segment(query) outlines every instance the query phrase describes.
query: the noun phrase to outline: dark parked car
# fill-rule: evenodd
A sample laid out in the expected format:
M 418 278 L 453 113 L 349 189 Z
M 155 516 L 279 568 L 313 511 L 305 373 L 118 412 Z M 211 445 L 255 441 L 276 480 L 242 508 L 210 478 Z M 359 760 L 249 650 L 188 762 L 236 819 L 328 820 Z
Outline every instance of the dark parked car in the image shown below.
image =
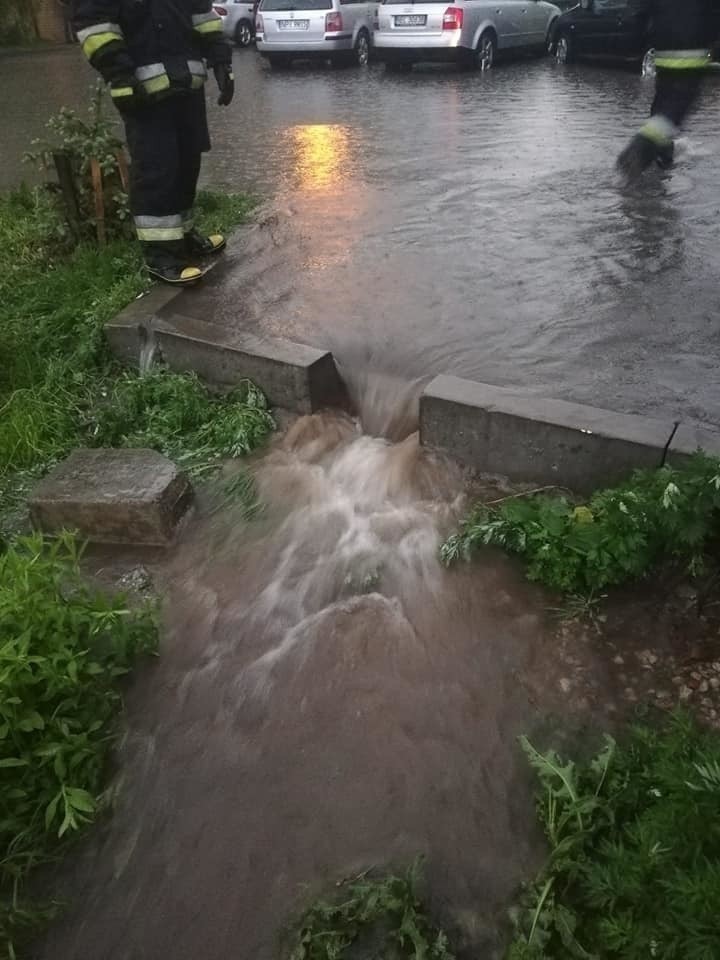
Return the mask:
M 551 51 L 559 63 L 566 63 L 579 58 L 589 58 L 640 63 L 643 75 L 655 76 L 653 26 L 649 0 L 582 0 L 579 4 L 563 13 L 556 22 L 551 41 Z M 713 22 L 718 23 L 717 11 L 719 3 L 713 2 Z M 714 36 L 718 36 L 718 29 L 714 26 Z

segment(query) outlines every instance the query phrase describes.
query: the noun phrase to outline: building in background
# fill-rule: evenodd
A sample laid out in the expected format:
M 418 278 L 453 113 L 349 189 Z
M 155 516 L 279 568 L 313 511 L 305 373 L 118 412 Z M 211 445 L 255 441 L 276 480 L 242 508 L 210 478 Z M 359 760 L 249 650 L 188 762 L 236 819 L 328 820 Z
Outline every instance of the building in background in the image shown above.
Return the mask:
M 0 46 L 22 46 L 37 40 L 58 43 L 71 42 L 73 38 L 70 26 L 70 0 L 1 0 L 0 5 Z

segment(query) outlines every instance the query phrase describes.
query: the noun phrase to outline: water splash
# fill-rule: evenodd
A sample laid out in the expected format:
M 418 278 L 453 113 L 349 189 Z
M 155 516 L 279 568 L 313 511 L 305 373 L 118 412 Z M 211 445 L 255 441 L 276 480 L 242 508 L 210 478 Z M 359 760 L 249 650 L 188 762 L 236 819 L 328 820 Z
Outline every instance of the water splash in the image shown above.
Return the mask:
M 139 329 L 140 341 L 140 347 L 138 368 L 140 376 L 146 376 L 151 370 L 155 362 L 158 346 L 152 329 L 142 325 Z

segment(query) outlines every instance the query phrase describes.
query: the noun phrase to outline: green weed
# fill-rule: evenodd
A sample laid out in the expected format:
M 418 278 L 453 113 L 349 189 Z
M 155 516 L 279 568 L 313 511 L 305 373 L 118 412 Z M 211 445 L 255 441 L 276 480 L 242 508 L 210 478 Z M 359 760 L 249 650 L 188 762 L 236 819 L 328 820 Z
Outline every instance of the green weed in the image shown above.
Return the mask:
M 118 683 L 138 655 L 151 653 L 156 649 L 157 627 L 152 607 L 129 608 L 122 597 L 107 597 L 89 589 L 79 574 L 79 549 L 70 534 L 49 543 L 38 535 L 20 539 L 0 553 L 0 956 L 14 957 L 15 944 L 53 909 L 26 903 L 23 894 L 24 884 L 34 868 L 60 855 L 69 837 L 91 821 L 101 806 L 104 777 L 122 698 Z
M 591 760 L 576 763 L 563 761 L 552 751 L 541 753 L 524 737 L 521 743 L 542 784 L 537 810 L 550 844 L 550 856 L 546 868 L 528 891 L 521 907 L 513 912 L 517 935 L 507 957 L 511 960 L 714 960 L 720 955 L 720 829 L 717 822 L 720 805 L 720 737 L 700 730 L 688 717 L 677 715 L 661 729 L 635 727 L 620 744 L 607 736 L 602 750 Z
M 450 537 L 442 547 L 441 558 L 448 565 L 460 559 L 467 559 L 485 545 L 497 545 L 525 559 L 528 578 L 565 593 L 583 596 L 600 594 L 606 587 L 644 576 L 663 561 L 679 564 L 695 575 L 702 569 L 705 552 L 720 533 L 720 461 L 699 454 L 685 467 L 636 472 L 626 484 L 596 493 L 586 505 L 576 505 L 563 496 L 542 496 L 510 499 L 496 506 L 478 505 L 462 525 L 460 532 Z
M 46 123 L 49 139 L 33 141 L 31 150 L 24 159 L 35 164 L 44 172 L 54 171 L 53 154 L 61 153 L 68 159 L 77 199 L 79 222 L 63 224 L 70 235 L 77 234 L 76 239 L 83 238 L 91 242 L 95 240 L 96 214 L 91 169 L 91 164 L 96 160 L 102 173 L 105 230 L 108 236 L 129 238 L 131 234 L 128 197 L 122 186 L 117 157 L 123 149 L 122 141 L 117 136 L 117 115 L 111 103 L 104 83 L 97 81 L 91 88 L 90 104 L 85 117 L 72 109 L 64 107 Z
M 352 955 L 387 960 L 453 960 L 446 935 L 431 923 L 418 895 L 419 867 L 418 862 L 403 876 L 390 876 L 378 879 L 362 876 L 349 884 L 334 901 L 318 901 L 302 917 L 296 939 L 289 960 L 344 960 Z
M 179 375 L 160 370 L 143 377 L 124 375 L 115 380 L 102 401 L 93 408 L 93 421 L 88 426 L 93 445 L 119 447 L 123 446 L 152 448 L 179 462 L 195 474 L 206 472 L 221 458 L 233 458 L 248 454 L 262 443 L 275 426 L 263 395 L 249 380 L 223 396 L 212 396 L 195 375 Z

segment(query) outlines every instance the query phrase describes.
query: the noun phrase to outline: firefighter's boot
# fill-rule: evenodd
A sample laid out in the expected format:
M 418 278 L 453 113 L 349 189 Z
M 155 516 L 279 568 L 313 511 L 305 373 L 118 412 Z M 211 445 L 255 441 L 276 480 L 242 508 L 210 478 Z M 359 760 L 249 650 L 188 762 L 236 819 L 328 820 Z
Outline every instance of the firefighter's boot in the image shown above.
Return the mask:
M 184 241 L 170 241 L 163 243 L 143 243 L 143 251 L 147 271 L 154 277 L 166 283 L 177 285 L 187 285 L 195 283 L 203 277 L 205 271 L 187 255 Z
M 218 233 L 207 236 L 202 235 L 197 229 L 194 228 L 185 234 L 185 243 L 187 255 L 191 258 L 215 256 L 222 252 L 226 246 L 226 240 L 224 236 Z

